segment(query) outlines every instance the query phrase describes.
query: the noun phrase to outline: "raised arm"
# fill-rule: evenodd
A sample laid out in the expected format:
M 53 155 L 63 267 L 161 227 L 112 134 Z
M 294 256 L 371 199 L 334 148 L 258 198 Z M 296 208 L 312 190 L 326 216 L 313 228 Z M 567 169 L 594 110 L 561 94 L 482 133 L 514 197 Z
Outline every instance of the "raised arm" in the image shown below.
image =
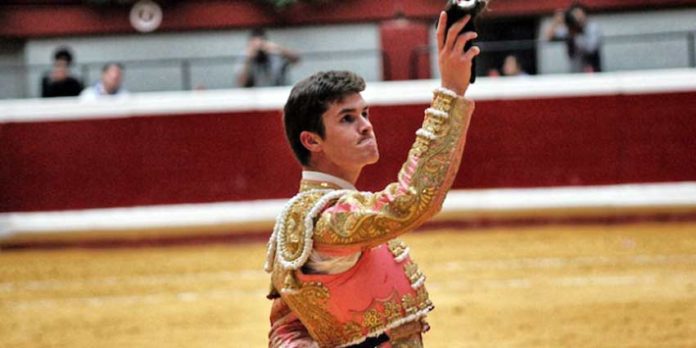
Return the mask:
M 293 50 L 289 48 L 285 47 L 273 42 L 268 41 L 266 44 L 266 48 L 269 52 L 281 55 L 283 57 L 289 61 L 292 64 L 299 62 L 300 58 L 299 54 Z
M 552 22 L 547 26 L 543 32 L 543 39 L 547 41 L 563 39 L 568 35 L 567 30 L 564 23 L 564 10 L 556 10 Z
M 407 159 L 398 175 L 398 180 L 377 193 L 363 193 L 357 192 L 346 194 L 319 216 L 314 233 L 315 246 L 324 250 L 335 248 L 358 250 L 378 245 L 417 227 L 438 212 L 457 172 L 463 151 L 467 131 L 475 103 L 464 98 L 469 82 L 472 60 L 480 51 L 475 46 L 464 53 L 465 43 L 477 36 L 472 32 L 456 36 L 470 18 L 466 17 L 454 25 L 445 33 L 446 15 L 443 11 L 440 17 L 437 34 L 438 60 L 442 78 L 441 88 L 435 91 L 431 107 L 426 110 L 422 126 L 416 133 L 416 139 L 409 152 Z

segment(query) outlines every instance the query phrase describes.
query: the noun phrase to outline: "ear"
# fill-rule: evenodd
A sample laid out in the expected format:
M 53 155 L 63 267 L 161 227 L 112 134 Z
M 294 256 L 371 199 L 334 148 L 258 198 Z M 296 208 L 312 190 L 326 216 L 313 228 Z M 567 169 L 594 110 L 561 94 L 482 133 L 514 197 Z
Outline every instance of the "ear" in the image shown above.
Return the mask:
M 320 152 L 322 149 L 322 141 L 321 137 L 317 134 L 313 132 L 307 131 L 302 131 L 300 134 L 300 141 L 305 148 L 312 152 Z

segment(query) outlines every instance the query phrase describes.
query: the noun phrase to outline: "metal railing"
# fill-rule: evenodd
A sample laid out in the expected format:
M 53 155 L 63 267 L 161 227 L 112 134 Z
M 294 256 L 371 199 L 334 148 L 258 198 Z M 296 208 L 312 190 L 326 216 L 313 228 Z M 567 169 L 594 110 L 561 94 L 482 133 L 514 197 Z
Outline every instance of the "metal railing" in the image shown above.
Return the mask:
M 123 60 L 118 62 L 124 65 L 126 70 L 126 85 L 132 91 L 191 90 L 201 88 L 236 88 L 234 68 L 245 58 L 239 55 L 214 57 Z M 302 64 L 291 69 L 297 76 L 304 76 L 309 70 L 341 68 L 353 70 L 371 80 L 390 80 L 391 63 L 384 51 L 377 49 L 364 49 L 362 50 L 345 50 L 302 52 Z M 678 52 L 662 52 L 666 56 L 681 55 L 679 67 L 696 67 L 696 31 L 679 31 L 658 33 L 603 36 L 600 50 L 606 58 L 614 59 L 614 64 L 603 59 L 603 71 L 621 70 L 621 58 L 612 55 L 616 52 L 669 42 Z M 38 96 L 41 76 L 50 69 L 50 65 L 0 65 L 0 98 L 21 98 Z M 560 43 L 535 40 L 513 40 L 511 41 L 481 41 L 477 43 L 484 51 L 479 60 L 490 65 L 496 54 L 530 51 L 535 61 L 526 63 L 536 64 L 541 52 Z M 422 70 L 424 59 L 430 61 L 435 48 L 431 46 L 414 47 L 409 58 L 409 75 L 411 79 L 431 77 L 430 71 Z M 85 83 L 89 84 L 97 79 L 104 62 L 81 62 L 75 65 L 74 70 Z M 644 52 L 647 61 L 660 52 Z M 655 67 L 660 67 L 658 63 L 650 63 Z
M 686 63 L 683 67 L 696 68 L 696 31 L 673 31 L 669 32 L 638 34 L 631 34 L 603 36 L 600 45 L 600 52 L 605 52 L 609 49 L 624 45 L 650 44 L 663 43 L 667 41 L 681 41 L 685 44 L 686 50 Z M 553 45 L 558 45 L 558 41 L 534 40 L 507 40 L 503 41 L 481 41 L 477 42 L 483 53 L 482 59 L 486 59 L 485 54 L 496 53 L 511 53 L 527 51 L 534 51 L 535 53 Z M 414 48 L 411 52 L 409 59 L 409 76 L 412 80 L 424 74 L 419 70 L 421 66 L 420 62 L 426 56 L 432 56 L 437 48 L 433 46 L 420 46 Z M 603 69 L 603 71 L 610 71 L 615 69 Z M 665 54 L 672 54 L 668 52 Z
M 604 45 L 609 44 L 615 45 L 620 44 L 628 44 L 635 43 L 637 38 L 639 38 L 638 42 L 644 43 L 648 43 L 674 39 L 680 37 L 684 37 L 687 46 L 688 64 L 689 67 L 696 67 L 696 31 L 677 31 L 657 33 L 650 33 L 637 35 L 633 34 L 606 36 L 603 42 Z
M 105 63 L 117 62 L 124 66 L 126 86 L 131 91 L 191 90 L 201 88 L 236 88 L 235 70 L 246 58 L 242 55 L 190 58 L 144 59 L 83 62 L 75 63 L 72 69 L 74 74 L 87 85 L 97 80 Z M 390 80 L 390 60 L 383 50 L 373 49 L 353 50 L 312 51 L 301 53 L 301 65 L 292 67 L 291 72 L 295 72 L 301 77 L 304 70 L 328 69 L 343 61 L 346 69 L 353 70 L 371 80 Z M 14 92 L 12 98 L 25 98 L 39 95 L 41 77 L 51 69 L 51 65 L 43 64 L 26 65 L 22 64 L 0 65 L 0 85 L 13 83 L 11 87 Z M 369 66 L 372 71 L 361 71 L 361 66 L 351 66 L 350 62 L 361 62 L 367 62 L 362 66 Z M 161 83 L 147 83 L 147 79 L 160 78 L 166 81 Z M 9 93 L 0 86 L 0 99 L 8 97 L 1 95 Z M 157 76 L 157 71 L 164 71 L 163 76 Z M 211 84 L 206 83 L 206 77 Z

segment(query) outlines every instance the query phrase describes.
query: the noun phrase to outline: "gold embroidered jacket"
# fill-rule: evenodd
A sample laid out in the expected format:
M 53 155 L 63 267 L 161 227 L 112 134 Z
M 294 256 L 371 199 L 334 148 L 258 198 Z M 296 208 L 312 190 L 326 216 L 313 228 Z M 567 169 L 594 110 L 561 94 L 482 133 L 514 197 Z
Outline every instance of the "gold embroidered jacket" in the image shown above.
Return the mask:
M 384 244 L 396 237 L 419 226 L 439 211 L 458 169 L 465 143 L 466 134 L 475 103 L 440 89 L 435 91 L 431 107 L 426 110 L 423 125 L 416 133 L 416 138 L 398 175 L 398 180 L 377 193 L 338 190 L 330 185 L 303 181 L 300 193 L 290 200 L 278 218 L 269 243 L 266 270 L 272 273 L 272 292 L 280 295 L 280 301 L 287 305 L 305 326 L 309 334 L 323 347 L 343 346 L 358 343 L 368 336 L 374 336 L 424 316 L 419 314 L 432 308 L 422 282 L 424 278 L 416 266 L 404 257 L 398 257 L 395 251 L 407 248 L 401 243 Z M 388 303 L 390 310 L 383 303 L 378 309 L 366 308 L 365 320 L 346 322 L 337 319 L 336 308 L 324 308 L 332 295 L 328 284 L 315 276 L 310 283 L 301 270 L 313 249 L 329 254 L 342 255 L 363 251 L 376 250 L 381 247 L 389 248 L 398 262 L 404 264 L 401 269 L 413 288 L 413 300 L 410 304 L 400 300 Z M 327 282 L 333 278 L 326 276 Z

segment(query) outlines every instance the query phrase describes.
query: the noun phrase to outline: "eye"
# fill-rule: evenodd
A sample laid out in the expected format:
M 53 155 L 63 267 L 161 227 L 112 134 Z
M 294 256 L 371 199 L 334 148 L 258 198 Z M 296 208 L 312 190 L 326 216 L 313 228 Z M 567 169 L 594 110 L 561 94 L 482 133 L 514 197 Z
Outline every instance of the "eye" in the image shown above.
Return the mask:
M 360 115 L 366 119 L 369 119 L 369 112 L 367 111 L 362 111 L 364 112 Z
M 340 120 L 341 123 L 351 123 L 355 120 L 353 115 L 347 114 L 343 116 L 342 116 Z

